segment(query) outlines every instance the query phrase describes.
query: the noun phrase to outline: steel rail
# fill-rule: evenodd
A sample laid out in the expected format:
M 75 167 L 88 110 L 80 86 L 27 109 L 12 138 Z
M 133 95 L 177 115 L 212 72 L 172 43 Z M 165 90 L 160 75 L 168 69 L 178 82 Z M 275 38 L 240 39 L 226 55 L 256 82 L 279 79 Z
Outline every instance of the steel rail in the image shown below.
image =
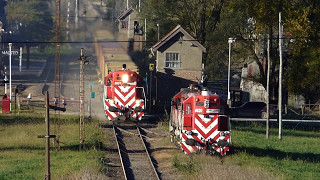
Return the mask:
M 125 169 L 124 163 L 123 162 L 123 158 L 122 156 L 120 147 L 117 134 L 116 129 L 117 127 L 113 124 L 112 123 L 114 135 L 116 142 L 117 146 L 120 159 L 121 163 L 124 176 L 125 180 L 127 180 L 127 175 Z
M 150 154 L 146 146 L 145 142 L 143 138 L 143 134 L 142 136 L 140 129 L 138 125 L 136 125 L 136 127 L 138 131 L 140 137 L 143 145 L 147 154 L 149 160 L 155 175 L 157 179 L 157 180 L 161 180 L 160 179 L 158 175 L 157 171 L 153 164 Z
M 138 133 L 135 133 L 131 132 L 116 126 L 113 122 L 113 128 L 114 134 L 116 141 L 117 146 L 121 164 L 123 172 L 124 175 L 126 180 L 129 179 L 128 175 L 126 172 L 127 168 L 124 161 L 125 161 L 123 158 L 123 154 L 121 153 L 124 153 L 120 146 L 121 146 L 121 142 L 119 142 L 118 137 L 119 139 L 117 131 L 118 132 L 122 132 L 130 134 L 132 136 L 140 136 L 141 144 L 142 142 L 143 148 L 141 145 L 141 147 L 146 154 L 146 155 L 148 158 L 149 163 L 151 164 L 152 172 L 156 178 L 158 180 L 160 180 L 158 173 L 153 163 L 149 152 L 145 143 L 145 141 L 143 137 L 147 137 L 143 135 L 142 135 L 138 125 L 134 126 L 136 127 L 136 131 L 138 131 Z M 148 164 L 146 160 L 145 165 L 147 165 Z M 130 162 L 130 157 L 129 160 Z

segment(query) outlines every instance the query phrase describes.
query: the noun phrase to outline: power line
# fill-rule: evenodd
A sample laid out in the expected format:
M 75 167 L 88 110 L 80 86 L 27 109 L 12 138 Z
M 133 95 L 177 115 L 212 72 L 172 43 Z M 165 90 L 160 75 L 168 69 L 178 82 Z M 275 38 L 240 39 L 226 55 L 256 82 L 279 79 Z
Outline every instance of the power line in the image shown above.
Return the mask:
M 131 42 L 133 41 L 126 40 L 107 40 L 103 41 L 62 41 L 58 42 L 54 41 L 14 41 L 13 43 L 35 44 L 41 44 L 60 43 L 64 44 L 65 43 L 90 43 L 88 44 L 97 43 L 109 43 L 113 42 L 126 43 Z M 310 40 L 311 42 L 311 38 L 313 40 L 317 40 L 320 38 L 318 37 L 295 37 L 289 38 L 283 37 L 285 38 L 269 38 L 272 39 L 277 40 L 281 39 L 284 40 L 301 39 Z M 240 38 L 236 40 L 239 41 L 258 41 L 267 40 L 268 38 L 245 38 Z M 139 42 L 144 43 L 149 42 L 156 43 L 159 41 L 153 40 L 148 40 L 146 41 L 142 40 L 140 41 L 134 41 L 135 42 Z M 196 39 L 194 40 L 180 40 L 178 41 L 191 42 L 198 42 L 200 41 Z M 215 42 L 218 40 L 208 39 L 210 40 L 205 40 L 205 42 Z M 12 43 L 12 41 L 4 41 L 1 43 Z M 165 42 L 168 42 L 168 40 L 164 40 L 166 41 L 160 41 L 161 43 Z

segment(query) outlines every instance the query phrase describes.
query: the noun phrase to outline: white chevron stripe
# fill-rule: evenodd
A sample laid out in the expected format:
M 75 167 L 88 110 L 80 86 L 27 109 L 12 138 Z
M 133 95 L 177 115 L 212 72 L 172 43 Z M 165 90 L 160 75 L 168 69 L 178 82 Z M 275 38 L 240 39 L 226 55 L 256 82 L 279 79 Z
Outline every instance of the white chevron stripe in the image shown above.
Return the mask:
M 215 115 L 209 115 L 208 118 L 204 117 L 206 115 L 200 114 L 197 115 L 203 120 L 201 121 L 204 121 L 207 125 L 208 121 L 209 123 Z
M 218 124 L 218 120 L 213 121 L 210 125 L 206 128 L 201 124 L 197 118 L 195 118 L 196 120 L 195 119 L 195 124 L 206 134 L 213 128 Z
M 131 87 L 132 86 L 124 86 L 126 87 L 122 86 L 117 86 L 120 88 L 121 92 L 127 93 Z
M 118 104 L 121 106 L 123 106 L 127 107 L 132 105 L 135 101 L 135 97 L 134 97 L 126 104 L 122 104 L 122 102 L 117 98 L 119 97 L 115 97 L 115 101 L 119 103 Z
M 133 89 L 125 96 L 120 92 L 119 91 L 116 87 L 115 89 L 115 93 L 118 97 L 124 101 L 126 101 L 135 93 L 135 89 Z

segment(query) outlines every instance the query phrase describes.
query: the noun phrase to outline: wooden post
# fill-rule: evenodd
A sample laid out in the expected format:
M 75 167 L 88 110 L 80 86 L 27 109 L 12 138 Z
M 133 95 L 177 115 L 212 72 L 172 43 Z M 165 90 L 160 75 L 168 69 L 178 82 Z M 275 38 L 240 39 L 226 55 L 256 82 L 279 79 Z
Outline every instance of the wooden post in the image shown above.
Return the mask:
M 50 121 L 49 114 L 49 94 L 47 90 L 45 93 L 45 107 L 46 111 L 45 114 L 46 132 L 46 137 L 45 135 L 46 141 L 46 173 L 45 178 L 46 180 L 50 180 L 51 179 L 50 166 L 50 126 L 49 119 Z

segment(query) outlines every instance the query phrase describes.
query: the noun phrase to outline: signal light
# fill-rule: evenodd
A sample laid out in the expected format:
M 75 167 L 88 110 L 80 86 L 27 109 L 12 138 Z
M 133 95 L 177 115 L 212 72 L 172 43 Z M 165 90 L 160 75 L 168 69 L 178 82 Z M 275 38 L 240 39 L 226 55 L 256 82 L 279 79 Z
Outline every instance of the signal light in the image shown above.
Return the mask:
M 154 71 L 154 65 L 155 64 L 151 63 L 149 65 L 149 71 L 152 71 L 150 72 Z

